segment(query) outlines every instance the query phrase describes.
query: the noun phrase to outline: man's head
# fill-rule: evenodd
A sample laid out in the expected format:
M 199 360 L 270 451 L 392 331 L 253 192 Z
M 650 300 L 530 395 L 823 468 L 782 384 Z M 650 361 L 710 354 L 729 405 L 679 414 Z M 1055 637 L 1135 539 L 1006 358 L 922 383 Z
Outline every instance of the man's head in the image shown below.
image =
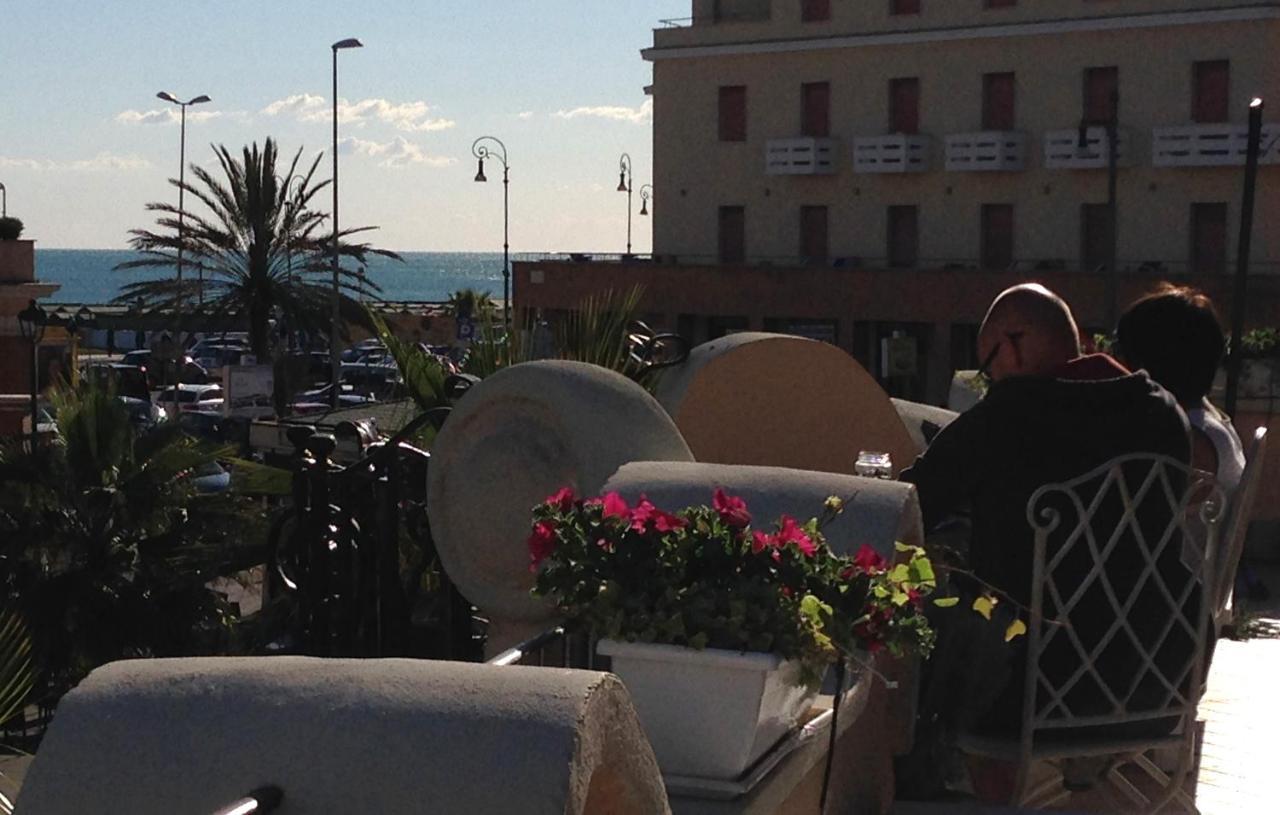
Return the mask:
M 1079 332 L 1069 307 L 1061 298 L 1040 284 L 1022 284 L 1005 290 L 993 301 L 979 332 L 977 350 L 985 372 L 994 381 L 1016 376 L 1048 375 L 1061 366 L 1080 355 Z
M 1197 290 L 1166 284 L 1132 304 L 1120 318 L 1116 332 L 1117 350 L 1123 361 L 1133 369 L 1144 368 L 1153 379 L 1164 387 L 1185 407 L 1195 406 L 1210 391 L 1225 349 L 1225 337 L 1212 302 L 1207 296 Z

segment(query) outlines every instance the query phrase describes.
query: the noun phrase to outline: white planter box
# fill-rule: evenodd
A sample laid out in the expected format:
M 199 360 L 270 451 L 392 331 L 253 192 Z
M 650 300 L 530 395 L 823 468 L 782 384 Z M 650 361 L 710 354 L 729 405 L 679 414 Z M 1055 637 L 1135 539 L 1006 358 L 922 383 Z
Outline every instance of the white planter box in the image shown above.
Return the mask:
M 683 647 L 600 640 L 597 651 L 612 658 L 612 669 L 626 684 L 663 773 L 719 779 L 736 779 L 795 726 L 816 696 L 816 692 L 799 683 L 800 664 L 785 661 L 774 655 L 709 649 L 701 651 Z

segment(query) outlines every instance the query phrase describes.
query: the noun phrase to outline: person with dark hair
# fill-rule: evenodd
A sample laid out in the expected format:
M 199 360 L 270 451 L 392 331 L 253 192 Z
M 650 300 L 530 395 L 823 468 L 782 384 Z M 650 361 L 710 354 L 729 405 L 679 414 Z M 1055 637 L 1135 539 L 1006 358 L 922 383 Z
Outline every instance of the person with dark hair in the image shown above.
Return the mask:
M 1116 348 L 1118 356 L 1129 368 L 1146 370 L 1149 375 L 1172 394 L 1186 413 L 1192 428 L 1192 465 L 1213 475 L 1228 494 L 1240 483 L 1245 463 L 1243 447 L 1228 417 L 1217 410 L 1207 399 L 1225 351 L 1225 336 L 1212 302 L 1205 294 L 1194 289 L 1165 284 L 1131 305 L 1120 318 L 1116 331 Z

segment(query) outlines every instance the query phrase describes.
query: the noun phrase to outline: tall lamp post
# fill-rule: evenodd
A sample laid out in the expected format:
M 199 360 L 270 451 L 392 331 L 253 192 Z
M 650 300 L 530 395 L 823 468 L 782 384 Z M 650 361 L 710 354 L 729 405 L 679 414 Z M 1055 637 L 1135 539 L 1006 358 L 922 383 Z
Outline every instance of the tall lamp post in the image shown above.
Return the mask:
M 1245 300 L 1250 256 L 1258 164 L 1261 147 L 1261 134 L 1264 103 L 1262 98 L 1254 97 L 1249 105 L 1246 165 L 1243 189 L 1236 272 L 1232 300 L 1232 337 L 1228 356 L 1225 401 L 1225 408 L 1229 416 L 1234 416 L 1237 404 L 1241 362 L 1240 354 L 1244 330 Z
M 31 421 L 31 444 L 33 451 L 38 437 L 38 348 L 43 338 L 46 321 L 46 314 L 33 298 L 26 309 L 17 315 L 22 335 L 31 345 L 30 401 Z
M 491 136 L 483 136 L 473 142 L 472 151 L 478 162 L 478 170 L 474 180 L 482 183 L 487 181 L 484 171 L 484 160 L 491 157 L 501 162 L 503 169 L 503 210 L 504 214 L 503 231 L 503 315 L 504 331 L 510 332 L 510 307 L 509 222 L 509 169 L 505 144 L 500 140 Z M 500 152 L 495 152 L 484 142 L 492 142 Z
M 0 218 L 7 217 L 7 192 L 4 184 L 0 182 Z
M 632 188 L 632 164 L 629 154 L 623 153 L 620 158 L 619 164 L 620 172 L 620 178 L 617 191 L 627 193 L 627 232 L 626 255 L 630 256 L 632 247 L 631 234 Z
M 335 409 L 340 405 L 340 359 L 338 347 L 338 338 L 340 323 L 339 230 L 338 163 L 338 50 L 364 47 L 358 39 L 348 38 L 331 44 L 333 100 L 332 139 L 332 208 L 333 230 L 331 251 L 332 275 L 330 343 L 331 382 L 331 407 Z
M 1109 238 L 1106 249 L 1107 289 L 1107 331 L 1114 330 L 1118 314 L 1118 212 L 1117 207 L 1119 91 L 1112 90 L 1109 97 L 1109 115 L 1103 124 L 1108 165 L 1107 196 Z M 1084 120 L 1080 123 L 1078 148 L 1083 149 L 1087 147 L 1089 126 L 1097 123 Z
M 181 295 L 183 271 L 183 254 L 185 243 L 184 218 L 185 157 L 185 120 L 187 106 L 212 101 L 207 95 L 199 95 L 185 102 L 181 101 L 167 91 L 162 91 L 156 94 L 160 99 L 179 106 L 181 111 L 180 124 L 179 220 L 177 264 L 177 279 L 181 304 Z M 203 266 L 199 270 L 199 280 L 197 290 L 198 305 L 203 306 Z

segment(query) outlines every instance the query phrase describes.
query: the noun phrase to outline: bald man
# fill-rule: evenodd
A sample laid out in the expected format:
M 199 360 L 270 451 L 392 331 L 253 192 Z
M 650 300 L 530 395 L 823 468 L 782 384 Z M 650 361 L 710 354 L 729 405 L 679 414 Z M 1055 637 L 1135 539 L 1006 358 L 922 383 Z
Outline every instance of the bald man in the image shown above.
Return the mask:
M 971 523 L 968 565 L 981 581 L 994 585 L 1026 608 L 1030 599 L 1034 534 L 1025 517 L 1030 494 L 1045 483 L 1068 480 L 1124 453 L 1155 453 L 1189 461 L 1188 421 L 1172 397 L 1143 372 L 1131 373 L 1106 354 L 1081 355 L 1078 327 L 1066 302 L 1040 284 L 1010 287 L 995 299 L 980 328 L 977 350 L 990 386 L 985 398 L 942 430 L 924 454 L 901 477 L 917 486 L 927 529 L 957 511 L 969 511 Z M 1016 729 L 1021 707 L 1021 644 L 1002 646 L 999 627 L 992 659 L 971 650 L 944 656 L 951 647 L 940 630 L 938 670 L 947 662 L 977 672 L 971 684 L 953 678 L 933 683 L 933 690 L 948 698 L 931 702 L 942 711 L 975 688 L 1005 691 L 979 722 L 961 722 L 962 727 L 978 726 L 997 735 Z M 1111 623 L 1106 611 L 1097 622 L 1105 628 Z M 1007 666 L 990 664 L 1010 655 Z M 959 613 L 955 625 L 970 625 Z M 922 715 L 930 700 L 921 698 Z M 1114 559 L 1127 568 L 1127 557 Z

